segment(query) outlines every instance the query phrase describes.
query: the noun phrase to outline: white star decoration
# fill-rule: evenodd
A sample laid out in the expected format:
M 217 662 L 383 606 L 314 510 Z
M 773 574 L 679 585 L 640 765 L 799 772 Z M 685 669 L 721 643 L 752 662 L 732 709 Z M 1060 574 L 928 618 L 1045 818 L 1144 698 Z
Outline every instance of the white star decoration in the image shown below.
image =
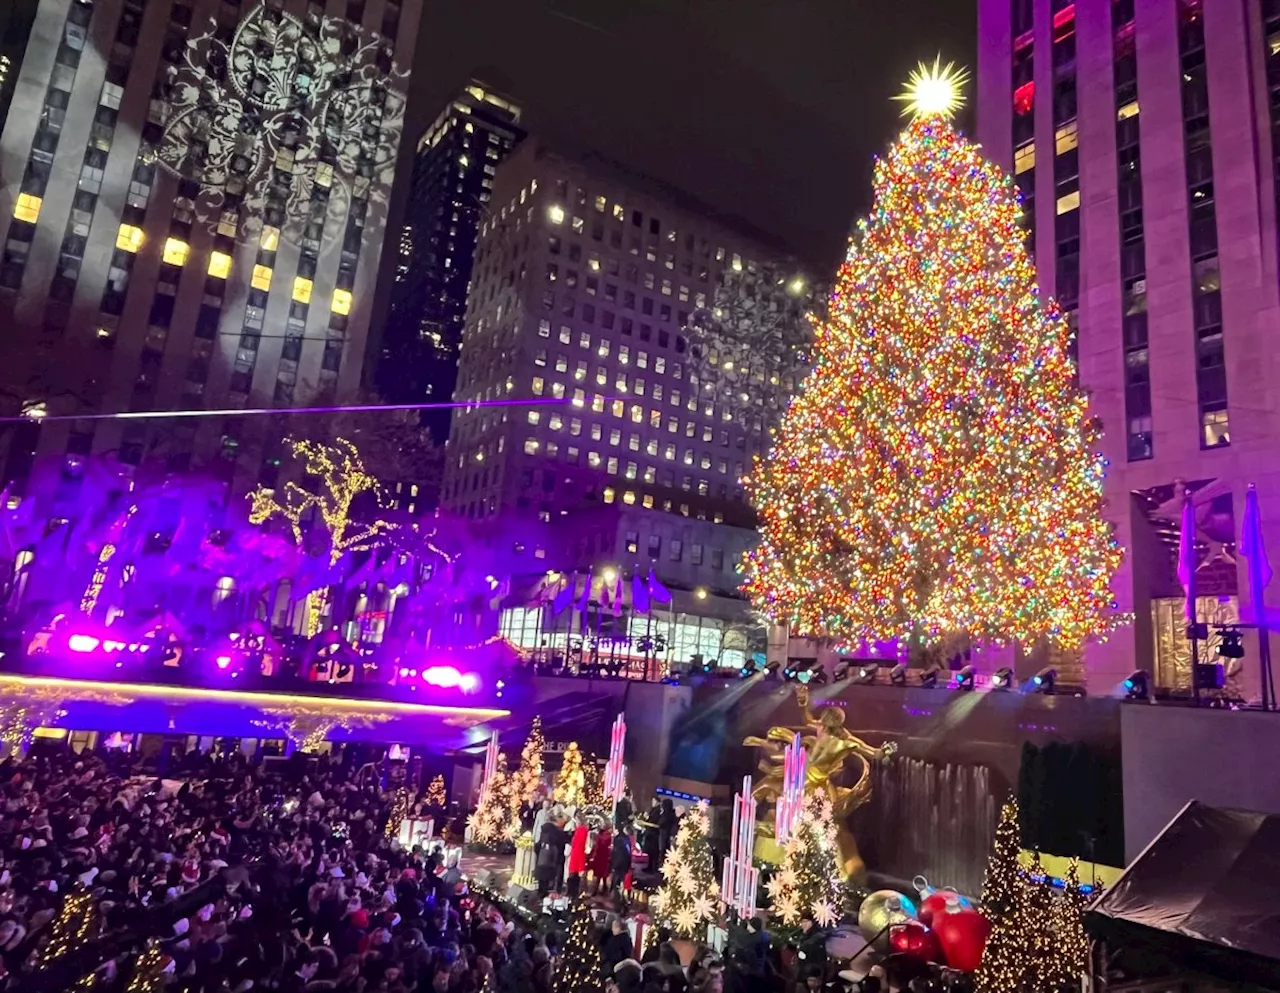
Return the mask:
M 705 895 L 700 895 L 693 901 L 693 910 L 699 919 L 708 922 L 712 921 L 714 917 L 714 911 L 712 899 Z
M 695 929 L 697 922 L 697 918 L 694 910 L 692 906 L 688 906 L 683 908 L 674 915 L 672 920 L 677 930 L 690 935 Z
M 814 917 L 815 923 L 823 927 L 829 927 L 835 924 L 837 920 L 837 916 L 830 902 L 826 901 L 815 901 L 811 907 Z
M 799 918 L 799 911 L 794 898 L 791 894 L 788 894 L 775 902 L 775 909 L 784 922 L 789 924 L 798 922 Z

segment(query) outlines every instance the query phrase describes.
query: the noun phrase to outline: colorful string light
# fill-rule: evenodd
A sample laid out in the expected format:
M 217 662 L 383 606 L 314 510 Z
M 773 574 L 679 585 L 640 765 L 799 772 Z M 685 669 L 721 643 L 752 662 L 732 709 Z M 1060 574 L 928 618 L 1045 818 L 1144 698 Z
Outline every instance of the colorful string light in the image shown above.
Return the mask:
M 1068 648 L 1105 633 L 1120 620 L 1109 585 L 1123 555 L 1102 515 L 1105 459 L 1094 448 L 1095 431 L 1068 352 L 1068 326 L 1055 305 L 1041 301 L 1018 223 L 1021 211 L 1012 181 L 938 115 L 914 120 L 875 170 L 875 206 L 853 240 L 831 299 L 828 318 L 817 326 L 814 369 L 782 420 L 772 452 L 757 462 L 745 484 L 760 518 L 761 544 L 745 559 L 745 591 L 760 610 L 800 631 L 854 643 L 895 638 L 930 643 L 957 631 L 991 644 L 1049 638 Z

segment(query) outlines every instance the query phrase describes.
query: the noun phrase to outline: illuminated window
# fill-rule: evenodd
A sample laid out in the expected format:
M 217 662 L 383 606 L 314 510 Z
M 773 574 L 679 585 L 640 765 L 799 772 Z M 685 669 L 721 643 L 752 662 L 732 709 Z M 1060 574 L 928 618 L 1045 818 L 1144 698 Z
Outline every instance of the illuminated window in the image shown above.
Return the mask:
M 316 165 L 315 184 L 328 189 L 332 185 L 333 175 L 333 165 L 328 163 L 320 163 Z
M 14 206 L 14 218 L 33 224 L 37 222 L 42 204 L 42 198 L 33 194 L 20 193 Z
M 524 443 L 524 453 L 528 455 L 536 454 L 540 446 L 538 440 L 533 438 L 527 438 Z
M 1229 418 L 1227 410 L 1202 411 L 1202 448 L 1227 447 L 1230 443 Z
M 339 288 L 334 290 L 331 301 L 331 311 L 336 314 L 341 315 L 348 315 L 351 309 L 353 297 L 351 291 Z
M 311 300 L 313 285 L 313 280 L 300 276 L 294 278 L 293 291 L 293 300 L 302 303 L 309 303 Z
M 622 220 L 624 216 L 625 212 L 623 205 L 619 204 L 614 204 L 612 208 L 613 216 L 615 219 Z
M 229 276 L 232 264 L 232 257 L 228 254 L 216 251 L 211 253 L 208 269 L 208 274 L 216 278 L 225 279 Z
M 161 257 L 165 263 L 177 266 L 184 266 L 190 251 L 188 243 L 179 239 L 170 237 L 166 240 Z
M 1131 118 L 1139 114 L 1139 103 L 1135 100 L 1121 106 L 1117 111 L 1117 118 L 1121 121 Z
M 1058 128 L 1055 134 L 1055 148 L 1056 154 L 1063 154 L 1078 147 L 1078 121 L 1073 120 Z
M 265 251 L 276 251 L 278 247 L 279 236 L 280 232 L 278 227 L 270 226 L 264 226 L 260 238 L 260 248 Z
M 1035 167 L 1035 147 L 1034 142 L 1030 142 L 1015 150 L 1014 160 L 1015 174 L 1019 175 Z
M 1075 191 L 1058 198 L 1056 205 L 1056 213 L 1060 215 L 1068 213 L 1079 208 L 1080 202 L 1080 195 L 1079 191 Z
M 608 487 L 603 490 L 603 502 L 606 504 L 612 504 L 615 500 L 616 495 L 614 488 Z
M 636 503 L 636 494 L 632 491 L 629 490 L 624 492 L 623 497 L 623 501 L 625 504 L 632 505 Z
M 119 229 L 116 242 L 116 248 L 132 253 L 136 253 L 144 242 L 144 234 L 141 228 L 132 225 L 122 224 Z
M 267 290 L 271 289 L 271 266 L 265 265 L 255 265 L 253 268 L 253 278 L 251 281 L 255 290 Z
M 565 218 L 565 212 L 562 207 L 553 204 L 548 211 L 549 220 L 554 224 L 558 225 L 563 223 Z
M 654 499 L 652 495 L 646 493 L 643 498 L 643 506 L 647 508 L 652 508 L 654 504 Z

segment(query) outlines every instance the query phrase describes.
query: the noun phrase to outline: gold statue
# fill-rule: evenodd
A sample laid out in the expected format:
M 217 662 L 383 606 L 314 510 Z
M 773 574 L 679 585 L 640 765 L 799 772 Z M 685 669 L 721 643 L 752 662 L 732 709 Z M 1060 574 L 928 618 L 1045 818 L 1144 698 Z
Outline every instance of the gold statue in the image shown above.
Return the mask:
M 803 727 L 771 726 L 764 738 L 750 736 L 743 740 L 744 745 L 765 747 L 767 754 L 759 768 L 765 775 L 752 792 L 756 798 L 771 803 L 776 802 L 783 789 L 783 753 L 798 731 L 807 754 L 805 794 L 812 796 L 822 792 L 831 803 L 844 879 L 860 877 L 865 869 L 854 837 L 847 825 L 847 817 L 871 796 L 871 761 L 890 757 L 897 752 L 896 743 L 888 742 L 878 748 L 871 746 L 844 727 L 846 714 L 839 706 L 825 706 L 816 714 L 810 709 L 808 686 L 796 686 L 795 695 L 801 709 Z M 862 760 L 861 774 L 853 786 L 840 786 L 831 781 L 844 767 L 851 755 Z M 762 833 L 771 837 L 773 825 L 766 821 L 759 826 Z

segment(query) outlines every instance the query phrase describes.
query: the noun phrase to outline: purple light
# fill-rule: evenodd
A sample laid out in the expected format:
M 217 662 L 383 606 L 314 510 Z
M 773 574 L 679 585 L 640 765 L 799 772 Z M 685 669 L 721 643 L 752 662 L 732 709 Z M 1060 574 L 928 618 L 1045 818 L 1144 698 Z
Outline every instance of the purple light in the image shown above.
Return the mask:
M 68 637 L 68 647 L 72 652 L 85 653 L 92 652 L 98 649 L 101 643 L 100 639 L 89 635 L 81 634 L 75 634 Z
M 442 688 L 456 688 L 461 686 L 463 678 L 461 673 L 455 668 L 451 666 L 434 666 L 424 671 L 422 677 L 424 681 L 430 685 Z
M 229 655 L 221 655 L 216 657 L 215 661 L 218 668 L 221 669 L 228 669 L 232 660 Z
M 478 690 L 480 685 L 480 679 L 475 673 L 467 673 L 461 677 L 459 684 L 460 688 L 465 692 L 469 693 Z

